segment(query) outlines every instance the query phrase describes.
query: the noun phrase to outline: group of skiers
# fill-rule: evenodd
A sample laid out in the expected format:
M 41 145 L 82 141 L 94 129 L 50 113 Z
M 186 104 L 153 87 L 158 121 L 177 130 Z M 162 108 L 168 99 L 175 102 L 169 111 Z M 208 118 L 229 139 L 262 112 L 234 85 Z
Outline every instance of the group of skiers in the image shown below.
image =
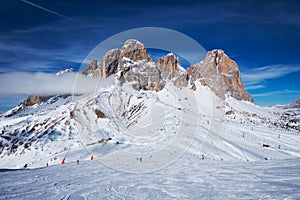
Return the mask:
M 66 158 L 65 156 L 62 160 L 61 164 L 65 164 Z M 92 155 L 91 154 L 90 160 L 94 160 L 94 156 Z M 77 159 L 76 162 L 78 165 L 80 163 L 80 159 Z M 47 161 L 46 166 L 47 168 L 49 165 Z M 27 164 L 23 167 L 26 168 L 27 168 Z M 56 156 L 55 159 L 53 160 L 56 160 Z M 52 162 L 52 159 L 51 160 Z

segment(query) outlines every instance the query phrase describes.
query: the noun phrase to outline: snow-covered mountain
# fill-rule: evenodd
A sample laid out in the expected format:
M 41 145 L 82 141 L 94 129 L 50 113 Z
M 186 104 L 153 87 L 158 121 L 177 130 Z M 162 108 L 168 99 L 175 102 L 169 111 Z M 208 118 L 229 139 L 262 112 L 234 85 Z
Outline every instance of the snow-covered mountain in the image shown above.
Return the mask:
M 171 53 L 154 62 L 147 53 L 143 44 L 135 40 L 127 40 L 120 49 L 114 49 L 106 53 L 100 62 L 93 60 L 81 74 L 98 79 L 99 83 L 94 93 L 90 94 L 39 96 L 32 96 L 13 109 L 0 116 L 0 168 L 7 168 L 38 167 L 62 163 L 93 158 L 99 160 L 107 166 L 121 170 L 133 172 L 151 171 L 167 165 L 177 160 L 185 152 L 193 159 L 238 160 L 250 161 L 265 159 L 280 159 L 300 156 L 299 132 L 300 128 L 299 120 L 294 120 L 287 113 L 290 108 L 280 107 L 260 107 L 252 103 L 252 98 L 243 87 L 237 64 L 233 61 L 221 50 L 210 51 L 202 62 L 194 64 L 187 71 L 182 67 L 178 58 Z M 147 164 L 145 165 L 136 165 L 136 160 Z
M 63 74 L 75 72 L 76 71 L 72 68 L 68 68 L 70 69 L 67 69 L 60 71 L 57 73 L 55 74 L 58 76 L 65 75 Z

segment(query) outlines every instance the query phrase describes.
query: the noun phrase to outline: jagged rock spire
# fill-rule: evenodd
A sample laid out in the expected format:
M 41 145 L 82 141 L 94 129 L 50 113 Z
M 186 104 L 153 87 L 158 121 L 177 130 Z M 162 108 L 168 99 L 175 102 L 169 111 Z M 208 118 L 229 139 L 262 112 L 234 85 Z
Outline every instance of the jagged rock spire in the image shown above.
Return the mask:
M 196 80 L 200 78 L 202 84 L 208 85 L 215 94 L 221 98 L 225 98 L 226 93 L 227 94 L 238 100 L 244 100 L 252 102 L 253 100 L 250 94 L 245 90 L 243 86 L 239 69 L 237 64 L 225 54 L 223 50 L 213 50 L 208 52 L 204 60 L 199 63 L 193 65 L 187 70 L 192 83 Z

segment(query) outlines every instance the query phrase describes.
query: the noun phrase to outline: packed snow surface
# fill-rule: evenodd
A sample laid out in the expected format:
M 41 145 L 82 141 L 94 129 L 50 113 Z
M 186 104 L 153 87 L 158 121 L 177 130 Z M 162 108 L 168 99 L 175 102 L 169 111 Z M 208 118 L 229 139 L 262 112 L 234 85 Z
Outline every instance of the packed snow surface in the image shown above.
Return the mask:
M 0 199 L 51 199 L 55 200 L 60 199 L 299 199 L 300 178 L 299 174 L 300 158 L 277 161 L 258 161 L 254 162 L 232 161 L 196 160 L 192 159 L 188 156 L 184 156 L 171 166 L 151 173 L 145 173 L 135 174 L 116 171 L 109 168 L 105 167 L 95 160 L 54 166 L 28 170 L 2 170 L 0 173 Z M 143 162 L 136 161 L 135 165 L 143 165 Z

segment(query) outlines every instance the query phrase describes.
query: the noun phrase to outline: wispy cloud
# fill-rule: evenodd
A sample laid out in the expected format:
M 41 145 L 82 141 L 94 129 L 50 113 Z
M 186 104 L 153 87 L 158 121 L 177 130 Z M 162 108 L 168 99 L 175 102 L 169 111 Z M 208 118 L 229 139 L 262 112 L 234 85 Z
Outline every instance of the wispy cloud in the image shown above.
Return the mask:
M 57 12 L 41 6 L 39 5 L 26 0 L 20 0 L 20 1 L 32 6 L 40 9 L 46 12 L 51 13 L 60 17 L 67 18 L 68 18 L 68 17 L 62 14 Z
M 247 90 L 253 90 L 258 89 L 265 88 L 265 86 L 260 84 L 258 85 L 249 85 L 245 87 Z
M 37 71 L 50 72 L 55 71 L 66 68 L 77 68 L 82 62 L 85 56 L 85 52 L 86 50 L 78 45 L 72 45 L 68 47 L 67 46 L 58 50 L 53 49 L 41 48 L 35 48 L 28 44 L 24 44 L 16 42 L 15 43 L 11 43 L 4 41 L 0 41 L 0 51 L 2 52 L 0 56 L 0 73 L 14 72 L 17 71 Z
M 286 89 L 285 90 L 275 91 L 267 92 L 256 94 L 252 94 L 253 97 L 260 97 L 275 96 L 280 95 L 295 94 L 300 94 L 300 91 L 296 90 L 292 90 Z
M 251 71 L 242 73 L 242 77 L 246 87 L 254 89 L 262 88 L 264 86 L 261 83 L 266 80 L 271 79 L 282 77 L 291 73 L 300 71 L 300 66 L 290 65 L 284 65 L 280 64 L 278 65 L 270 65 L 252 69 Z
M 31 73 L 20 72 L 16 73 L 12 73 L 0 74 L 0 85 L 4 87 L 0 87 L 0 95 L 22 94 L 26 94 L 30 95 L 34 94 L 39 95 L 64 94 L 69 93 L 89 93 L 94 91 L 96 87 L 100 84 L 104 85 L 108 81 L 103 81 L 95 79 L 88 78 L 84 76 L 79 74 L 73 73 L 66 74 L 62 76 L 56 76 L 55 74 L 47 73 Z

